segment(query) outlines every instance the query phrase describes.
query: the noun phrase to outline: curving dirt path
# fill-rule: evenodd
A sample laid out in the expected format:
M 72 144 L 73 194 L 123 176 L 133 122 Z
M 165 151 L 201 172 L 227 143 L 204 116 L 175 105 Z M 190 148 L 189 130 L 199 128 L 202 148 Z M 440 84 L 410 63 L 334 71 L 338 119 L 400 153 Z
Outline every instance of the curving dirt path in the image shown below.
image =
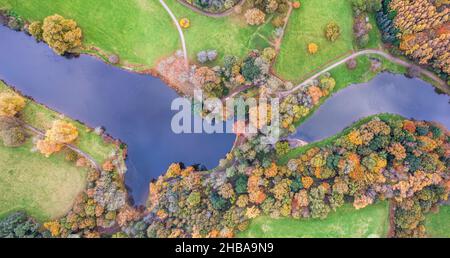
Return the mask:
M 213 18 L 219 18 L 226 17 L 230 15 L 234 12 L 234 8 L 237 6 L 242 5 L 245 1 L 246 0 L 241 0 L 233 7 L 223 12 L 219 13 L 213 13 L 202 10 L 188 3 L 183 0 L 177 0 L 178 2 L 187 8 L 197 13 Z
M 408 68 L 415 66 L 415 65 L 401 59 L 393 56 L 381 50 L 375 49 L 369 49 L 356 52 L 333 64 L 322 70 L 300 84 L 293 88 L 287 91 L 279 92 L 278 95 L 281 98 L 285 97 L 302 88 L 311 83 L 315 79 L 321 75 L 332 70 L 333 69 L 345 63 L 350 60 L 360 56 L 367 55 L 378 55 L 384 57 L 390 61 Z M 423 68 L 416 66 L 422 74 L 434 80 L 439 83 L 440 87 L 439 88 L 445 92 L 449 92 L 445 82 L 435 74 Z
M 161 4 L 170 16 L 173 21 L 173 22 L 177 28 L 181 40 L 183 51 L 183 53 L 187 70 L 189 67 L 189 63 L 187 51 L 186 43 L 183 31 L 180 25 L 179 24 L 178 20 L 174 14 L 168 6 L 164 1 L 165 0 L 159 0 Z
M 101 172 L 101 168 L 99 164 L 88 154 L 84 152 L 74 145 L 70 144 L 65 144 L 65 146 L 75 152 L 79 155 L 82 156 L 92 164 L 94 168 L 95 169 L 99 172 Z M 45 137 L 45 132 L 33 126 L 22 121 L 17 119 L 16 121 L 22 125 L 23 127 L 32 132 L 40 137 Z

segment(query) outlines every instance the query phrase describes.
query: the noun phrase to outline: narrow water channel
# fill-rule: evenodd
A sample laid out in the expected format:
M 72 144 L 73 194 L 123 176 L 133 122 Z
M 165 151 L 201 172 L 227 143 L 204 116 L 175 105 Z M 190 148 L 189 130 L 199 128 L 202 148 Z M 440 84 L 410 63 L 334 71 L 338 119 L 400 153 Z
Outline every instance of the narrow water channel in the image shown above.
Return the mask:
M 300 139 L 310 142 L 318 141 L 332 136 L 340 132 L 354 122 L 365 117 L 376 114 L 385 113 L 392 113 L 400 115 L 404 117 L 419 120 L 436 121 L 450 129 L 450 96 L 443 94 L 438 94 L 430 84 L 418 79 L 409 79 L 402 75 L 397 75 L 386 73 L 378 75 L 374 80 L 367 83 L 356 85 L 352 85 L 338 92 L 325 102 L 314 114 L 311 118 L 306 121 L 297 129 L 297 133 L 291 137 Z

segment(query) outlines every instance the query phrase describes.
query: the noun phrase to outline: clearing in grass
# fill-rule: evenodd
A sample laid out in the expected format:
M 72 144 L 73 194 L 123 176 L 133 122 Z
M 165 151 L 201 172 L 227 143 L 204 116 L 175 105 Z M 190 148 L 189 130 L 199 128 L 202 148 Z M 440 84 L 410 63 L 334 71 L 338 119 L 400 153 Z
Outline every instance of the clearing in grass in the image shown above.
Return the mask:
M 381 202 L 356 211 L 349 203 L 333 212 L 325 220 L 315 219 L 300 219 L 286 218 L 274 219 L 266 217 L 260 217 L 253 220 L 250 225 L 249 229 L 237 236 L 239 237 L 262 238 L 277 238 L 281 237 L 286 238 L 331 238 L 342 237 L 346 238 L 367 237 L 386 237 L 388 232 L 389 226 L 388 216 L 389 210 L 387 202 Z

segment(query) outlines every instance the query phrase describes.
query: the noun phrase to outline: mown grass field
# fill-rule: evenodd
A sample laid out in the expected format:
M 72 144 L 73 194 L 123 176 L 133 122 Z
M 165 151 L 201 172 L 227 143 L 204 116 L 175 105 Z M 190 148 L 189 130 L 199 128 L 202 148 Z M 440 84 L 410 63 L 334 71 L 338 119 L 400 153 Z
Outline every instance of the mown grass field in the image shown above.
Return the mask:
M 87 171 L 84 169 L 75 167 L 74 164 L 66 161 L 63 154 L 59 154 L 46 158 L 38 152 L 32 151 L 33 145 L 30 140 L 24 145 L 18 148 L 11 148 L 5 147 L 0 139 L 0 218 L 13 211 L 22 210 L 41 221 L 43 221 L 62 216 L 69 211 L 77 194 L 85 188 Z
M 286 218 L 274 219 L 266 217 L 260 217 L 253 220 L 248 230 L 239 234 L 237 237 L 260 238 L 335 238 L 380 237 L 386 237 L 388 232 L 389 226 L 388 216 L 389 210 L 387 202 L 381 202 L 356 211 L 350 204 L 346 204 L 335 212 L 331 212 L 327 218 L 323 220 L 317 219 L 300 219 Z
M 7 215 L 10 211 L 23 210 L 42 221 L 64 215 L 70 209 L 77 194 L 83 190 L 86 184 L 86 169 L 76 167 L 73 163 L 66 161 L 64 153 L 55 154 L 48 158 L 33 150 L 33 145 L 31 137 L 24 146 L 17 148 L 6 148 L 0 140 L 0 217 Z M 79 133 L 79 138 L 76 143 L 78 147 L 90 155 L 100 164 L 117 148 L 113 145 L 105 143 L 101 137 L 87 130 L 85 126 L 80 123 L 67 118 L 63 118 L 77 126 Z M 21 113 L 21 118 L 28 123 L 43 130 L 47 129 L 55 119 L 60 119 L 61 115 L 27 99 L 27 105 Z M 0 81 L 0 92 L 12 90 Z
M 28 20 L 42 20 L 47 16 L 57 13 L 77 21 L 84 33 L 84 45 L 97 47 L 108 53 L 114 53 L 119 55 L 121 59 L 130 63 L 141 64 L 151 67 L 155 66 L 158 60 L 171 54 L 182 47 L 177 30 L 170 17 L 159 2 L 155 0 L 139 0 L 119 1 L 99 0 L 95 1 L 89 0 L 72 0 L 68 1 L 52 0 L 29 0 L 25 1 L 7 0 L 0 0 L 0 8 L 10 8 L 20 16 Z M 193 60 L 199 51 L 209 49 L 217 49 L 220 55 L 233 54 L 241 57 L 256 46 L 261 44 L 260 40 L 252 40 L 259 27 L 249 27 L 240 19 L 229 17 L 216 19 L 200 15 L 188 9 L 177 2 L 178 1 L 166 1 L 178 19 L 187 18 L 191 21 L 191 27 L 184 31 L 189 55 Z M 265 33 L 271 34 L 272 30 L 261 30 Z M 269 22 L 267 26 L 271 26 Z
M 349 0 L 324 0 L 320 1 L 310 0 L 303 0 L 300 9 L 294 10 L 288 24 L 279 55 L 274 66 L 275 72 L 284 79 L 298 82 L 317 68 L 321 67 L 330 61 L 347 53 L 353 50 L 353 36 L 352 32 L 353 20 L 352 8 Z M 334 43 L 328 41 L 325 37 L 325 27 L 330 22 L 335 22 L 341 27 L 341 37 Z M 308 54 L 307 47 L 309 43 L 316 43 L 319 47 L 319 51 L 314 55 Z
M 438 238 L 450 238 L 450 205 L 445 205 L 447 206 L 441 206 L 440 209 L 439 213 L 435 214 L 428 214 L 426 217 L 426 228 L 427 234 L 429 237 Z
M 138 63 L 148 65 L 154 65 L 157 59 L 174 51 L 179 45 L 178 34 L 169 17 L 158 1 L 150 0 L 117 1 L 99 0 L 95 1 L 87 0 L 73 0 L 69 1 L 51 0 L 29 0 L 25 1 L 7 0 L 0 0 L 0 7 L 10 8 L 20 16 L 28 20 L 42 20 L 47 16 L 57 13 L 66 17 L 76 20 L 83 30 L 84 36 L 84 43 L 89 46 L 96 46 L 107 52 L 119 54 L 122 59 L 132 63 Z

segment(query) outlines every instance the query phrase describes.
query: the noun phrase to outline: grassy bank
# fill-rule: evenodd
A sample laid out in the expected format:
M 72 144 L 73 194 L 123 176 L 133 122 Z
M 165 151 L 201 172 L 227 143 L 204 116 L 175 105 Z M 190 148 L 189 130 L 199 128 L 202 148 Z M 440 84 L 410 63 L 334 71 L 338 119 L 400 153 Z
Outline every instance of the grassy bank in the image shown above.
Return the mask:
M 170 17 L 159 2 L 155 0 L 108 1 L 74 0 L 69 1 L 37 0 L 18 1 L 14 0 L 0 0 L 0 8 L 9 8 L 22 17 L 28 20 L 41 20 L 50 15 L 57 13 L 69 18 L 75 19 L 83 30 L 85 45 L 99 47 L 103 52 L 118 54 L 124 62 L 140 64 L 150 67 L 154 67 L 158 60 L 171 54 L 182 47 L 177 30 Z M 229 54 L 244 56 L 248 51 L 260 45 L 269 45 L 255 35 L 259 32 L 269 38 L 272 31 L 270 23 L 262 28 L 247 26 L 243 20 L 235 17 L 213 18 L 204 16 L 192 11 L 175 1 L 165 1 L 178 19 L 187 18 L 191 21 L 191 27 L 185 31 L 186 42 L 189 55 L 193 60 L 200 50 L 217 49 L 220 55 Z
M 75 143 L 80 149 L 94 158 L 98 163 L 102 163 L 113 153 L 118 149 L 114 144 L 109 144 L 104 141 L 102 137 L 96 134 L 84 125 L 79 122 L 63 116 L 56 112 L 47 108 L 43 105 L 37 103 L 27 98 L 27 103 L 25 108 L 20 115 L 22 120 L 31 125 L 44 131 L 49 128 L 50 128 L 54 120 L 60 119 L 64 119 L 70 122 L 76 126 L 79 132 L 79 136 Z M 7 91 L 11 91 L 11 89 L 0 80 L 0 92 Z
M 360 210 L 356 210 L 349 204 L 344 205 L 335 212 L 332 212 L 325 220 L 315 219 L 300 219 L 286 218 L 274 219 L 266 217 L 260 217 L 252 221 L 249 229 L 237 235 L 240 237 L 261 238 L 270 237 L 278 238 L 283 237 L 288 238 L 305 238 L 309 237 L 316 238 L 331 238 L 342 237 L 346 238 L 363 237 L 386 237 L 389 226 L 388 215 L 389 211 L 387 202 L 380 202 L 379 204 L 372 205 Z

